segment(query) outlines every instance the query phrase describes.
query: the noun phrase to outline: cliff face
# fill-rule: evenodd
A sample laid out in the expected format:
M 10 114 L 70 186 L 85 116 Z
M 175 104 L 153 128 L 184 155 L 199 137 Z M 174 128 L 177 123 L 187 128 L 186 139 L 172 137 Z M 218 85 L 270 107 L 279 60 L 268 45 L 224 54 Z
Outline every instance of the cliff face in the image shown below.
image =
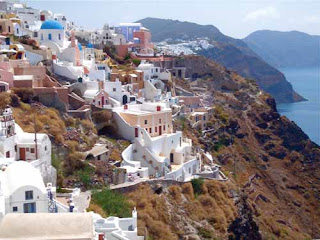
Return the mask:
M 216 162 L 222 166 L 222 170 L 230 178 L 227 183 L 206 182 L 201 193 L 192 197 L 194 190 L 187 185 L 166 188 L 160 195 L 155 193 L 148 185 L 141 190 L 135 190 L 128 195 L 132 201 L 137 204 L 140 215 L 140 224 L 147 227 L 154 239 L 291 239 L 320 238 L 320 150 L 299 127 L 277 112 L 275 100 L 269 95 L 261 91 L 254 81 L 246 79 L 232 72 L 209 60 L 193 56 L 178 61 L 184 61 L 190 72 L 196 71 L 202 80 L 193 81 L 188 83 L 184 82 L 184 87 L 188 84 L 207 88 L 207 94 L 211 97 L 215 107 L 215 113 L 210 117 L 209 128 L 216 130 L 203 136 L 199 132 L 190 128 L 188 124 L 181 124 L 180 120 L 176 120 L 175 125 L 176 129 L 184 131 L 186 135 L 195 139 L 194 144 L 198 144 L 213 155 Z M 170 235 L 152 232 L 155 227 L 162 229 L 162 225 Z M 196 68 L 201 62 L 204 67 L 200 71 Z
M 151 31 L 153 37 L 153 41 L 157 42 L 169 39 L 173 42 L 179 39 L 183 41 L 189 41 L 199 39 L 207 39 L 214 47 L 198 50 L 197 54 L 210 58 L 221 64 L 231 70 L 237 71 L 241 76 L 254 79 L 262 89 L 271 94 L 279 102 L 292 102 L 305 100 L 293 90 L 291 85 L 286 79 L 283 74 L 260 58 L 257 54 L 250 49 L 244 41 L 238 39 L 234 39 L 223 34 L 215 27 L 211 25 L 200 25 L 193 23 L 170 20 L 151 18 L 147 18 L 137 21 L 140 22 Z

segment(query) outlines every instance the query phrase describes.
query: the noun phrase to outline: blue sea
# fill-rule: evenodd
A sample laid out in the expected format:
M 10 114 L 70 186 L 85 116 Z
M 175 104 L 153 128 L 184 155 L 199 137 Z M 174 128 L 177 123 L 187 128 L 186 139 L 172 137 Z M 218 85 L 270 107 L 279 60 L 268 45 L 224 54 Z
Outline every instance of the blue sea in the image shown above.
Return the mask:
M 290 68 L 280 69 L 284 74 L 289 82 L 293 85 L 293 89 L 309 101 L 295 103 L 283 104 L 278 104 L 277 107 L 280 114 L 284 115 L 294 122 L 309 136 L 311 140 L 320 145 L 320 70 L 318 66 L 313 68 Z

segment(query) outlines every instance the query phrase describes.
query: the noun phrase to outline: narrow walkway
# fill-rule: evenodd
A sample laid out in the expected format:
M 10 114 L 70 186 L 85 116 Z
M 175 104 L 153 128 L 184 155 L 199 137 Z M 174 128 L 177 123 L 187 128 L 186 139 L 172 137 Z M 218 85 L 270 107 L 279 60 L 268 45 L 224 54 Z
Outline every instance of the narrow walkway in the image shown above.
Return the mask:
M 138 184 L 142 182 L 146 182 L 151 180 L 149 179 L 142 179 L 140 178 L 138 179 L 133 182 L 126 182 L 121 184 L 115 185 L 114 184 L 110 185 L 110 189 L 115 189 L 124 188 L 130 186 L 132 186 Z
M 74 196 L 73 200 L 76 208 L 78 209 L 78 212 L 85 212 L 85 210 L 89 207 L 91 199 L 91 191 L 88 191 L 84 192 L 79 192 L 81 193 L 77 196 Z

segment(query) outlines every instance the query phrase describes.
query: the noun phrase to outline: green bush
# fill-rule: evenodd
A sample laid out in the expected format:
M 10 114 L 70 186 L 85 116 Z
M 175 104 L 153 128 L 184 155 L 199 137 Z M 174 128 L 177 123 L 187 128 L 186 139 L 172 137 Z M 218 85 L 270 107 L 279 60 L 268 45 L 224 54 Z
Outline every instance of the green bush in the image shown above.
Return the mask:
M 80 182 L 83 183 L 84 187 L 88 187 L 90 186 L 92 177 L 94 176 L 95 170 L 94 168 L 87 164 L 85 164 L 83 168 L 77 171 L 76 174 L 79 178 Z
M 135 66 L 139 66 L 141 62 L 141 60 L 139 59 L 132 59 L 132 61 Z
M 196 178 L 198 179 L 192 179 L 191 183 L 193 188 L 194 193 L 196 196 L 202 194 L 202 188 L 204 183 L 204 179 L 200 178 Z
M 92 195 L 92 203 L 97 205 L 100 206 L 107 215 L 108 216 L 115 216 L 124 218 L 125 217 L 131 217 L 131 208 L 127 200 L 124 195 L 121 194 L 113 191 L 107 188 L 106 188 L 101 191 L 94 191 Z

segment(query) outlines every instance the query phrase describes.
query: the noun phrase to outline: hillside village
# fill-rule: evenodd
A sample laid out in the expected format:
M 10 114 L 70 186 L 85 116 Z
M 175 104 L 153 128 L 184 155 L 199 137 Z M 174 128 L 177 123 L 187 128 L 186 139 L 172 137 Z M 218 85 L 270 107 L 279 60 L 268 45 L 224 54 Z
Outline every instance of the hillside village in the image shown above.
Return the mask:
M 101 22 L 101 29 L 89 30 L 79 26 L 63 14 L 31 8 L 17 0 L 0 1 L 0 122 L 0 239 L 38 238 L 53 239 L 137 240 L 162 239 L 235 239 L 243 233 L 243 225 L 249 228 L 247 239 L 268 239 L 267 230 L 280 239 L 291 239 L 294 235 L 308 239 L 309 235 L 299 229 L 310 224 L 302 219 L 292 221 L 281 219 L 274 223 L 262 214 L 268 202 L 273 202 L 275 206 L 265 209 L 280 217 L 282 209 L 274 209 L 278 200 L 291 199 L 288 195 L 278 195 L 270 189 L 273 184 L 258 183 L 260 179 L 268 178 L 271 183 L 282 176 L 282 181 L 293 189 L 300 188 L 290 185 L 293 177 L 308 178 L 317 171 L 305 176 L 300 176 L 320 155 L 318 149 L 301 130 L 277 113 L 274 100 L 258 88 L 252 80 L 244 78 L 214 62 L 188 53 L 183 54 L 180 48 L 169 49 L 163 41 L 159 47 L 152 42 L 151 32 L 140 23 L 119 23 L 115 27 Z M 293 170 L 285 176 L 272 170 L 282 168 Z M 301 208 L 301 195 L 291 205 L 295 208 Z M 316 204 L 312 203 L 307 210 L 316 209 Z M 259 227 L 253 219 L 253 215 L 259 218 Z M 300 165 L 294 159 L 306 159 Z M 210 47 L 206 42 L 200 42 L 201 46 Z M 316 202 L 317 194 L 309 199 Z M 288 129 L 289 138 L 284 132 L 284 128 Z
M 58 226 L 48 226 L 51 222 L 68 221 L 75 222 L 73 232 L 68 229 L 59 230 L 64 239 L 116 239 L 144 239 L 145 235 L 139 237 L 137 229 L 137 210 L 133 208 L 131 217 L 127 218 L 110 217 L 105 218 L 94 212 L 85 213 L 90 201 L 90 193 L 81 191 L 88 189 L 93 183 L 90 175 L 86 182 L 74 180 L 65 181 L 56 167 L 66 164 L 55 165 L 56 158 L 72 158 L 83 169 L 104 167 L 105 171 L 95 183 L 101 186 L 108 184 L 111 189 L 124 188 L 144 181 L 169 180 L 185 182 L 202 177 L 222 181 L 228 180 L 209 153 L 174 128 L 174 122 L 181 118 L 186 119 L 192 128 L 200 132 L 211 131 L 207 124 L 213 108 L 201 92 L 195 94 L 175 87 L 175 78 L 186 78 L 186 68 L 175 64 L 175 58 L 158 53 L 153 45 L 150 32 L 139 23 L 121 23 L 115 27 L 110 27 L 106 23 L 102 29 L 91 32 L 81 28 L 61 14 L 43 10 L 33 9 L 17 1 L 1 1 L 0 6 L 1 48 L 0 52 L 1 128 L 1 184 L 0 211 L 1 215 L 0 238 L 7 239 L 23 237 L 34 238 L 47 228 L 48 239 L 54 239 Z M 50 113 L 56 117 L 60 115 L 69 123 L 66 127 L 63 122 L 58 127 L 62 134 L 54 133 L 48 119 L 43 117 Z M 110 139 L 113 136 L 129 143 L 120 152 Z M 39 227 L 26 233 L 22 225 L 35 224 Z M 98 134 L 97 130 L 104 132 L 108 137 Z M 176 95 L 176 89 L 184 93 Z M 65 154 L 58 152 L 64 147 Z M 63 190 L 69 193 L 62 196 Z M 86 144 L 80 144 L 86 138 Z M 70 169 L 71 176 L 75 169 Z M 72 156 L 68 151 L 75 152 Z M 79 123 L 77 128 L 74 121 Z

